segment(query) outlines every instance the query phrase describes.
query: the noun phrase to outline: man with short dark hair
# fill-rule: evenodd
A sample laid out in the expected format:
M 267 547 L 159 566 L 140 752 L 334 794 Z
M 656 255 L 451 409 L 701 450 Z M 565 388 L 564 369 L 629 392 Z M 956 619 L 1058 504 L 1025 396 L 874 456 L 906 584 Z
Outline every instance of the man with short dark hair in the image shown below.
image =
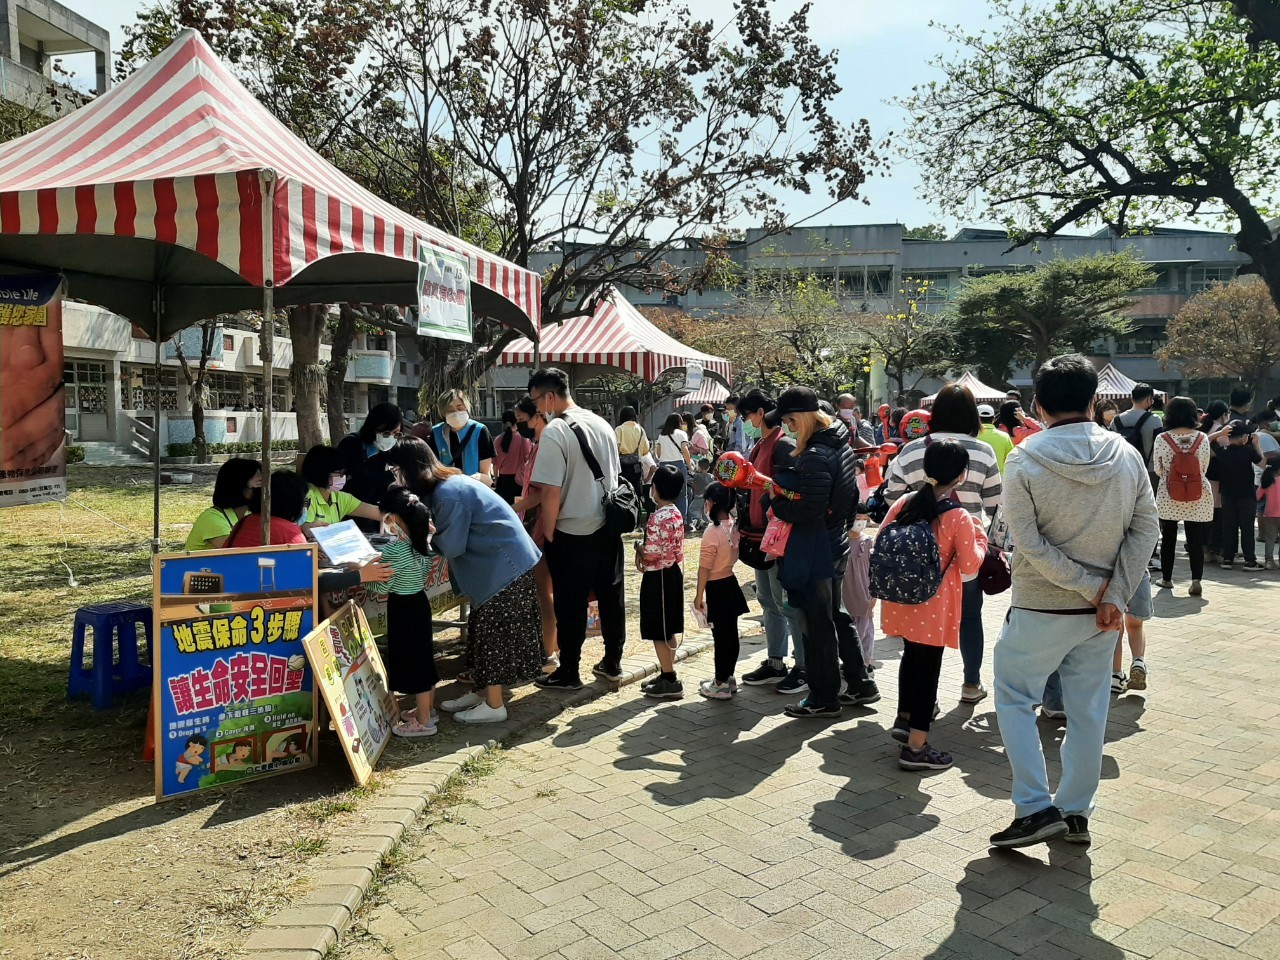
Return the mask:
M 1131 392 L 1132 403 L 1130 409 L 1116 416 L 1112 422 L 1111 429 L 1120 434 L 1137 449 L 1149 471 L 1154 450 L 1155 436 L 1162 430 L 1162 423 L 1152 410 L 1156 391 L 1146 383 L 1139 383 L 1134 386 Z
M 531 482 L 540 488 L 546 541 L 544 550 L 552 582 L 560 657 L 559 669 L 535 681 L 540 688 L 581 690 L 580 663 L 585 637 L 589 594 L 595 592 L 605 648 L 605 658 L 592 669 L 596 675 L 613 682 L 621 679 L 621 659 L 625 638 L 625 628 L 622 539 L 606 527 L 603 495 L 621 483 L 619 455 L 614 431 L 604 419 L 576 405 L 570 392 L 567 375 L 556 367 L 536 370 L 529 379 L 528 394 L 548 421 L 541 437 Z M 595 459 L 604 477 L 598 482 L 583 452 L 584 443 Z
M 1007 458 L 1003 508 L 1014 546 L 1012 605 L 994 653 L 995 695 L 998 724 L 1012 770 L 1015 818 L 1010 827 L 990 837 L 993 847 L 1021 847 L 1060 836 L 1080 844 L 1089 842 L 1088 824 L 1097 791 L 1109 702 L 1113 652 L 1126 605 L 1136 590 L 1158 538 L 1157 510 L 1145 468 L 1135 447 L 1092 422 L 1091 412 L 1098 374 L 1086 357 L 1072 354 L 1051 359 L 1036 374 L 1036 402 L 1047 429 L 1023 441 Z M 1062 773 L 1056 797 L 1052 797 L 1034 709 L 1043 700 L 1047 679 L 1057 670 L 1070 726 L 1061 750 Z
M 1247 387 L 1239 386 L 1232 389 L 1229 396 L 1229 404 L 1231 412 L 1229 420 L 1248 419 L 1252 407 L 1253 393 Z

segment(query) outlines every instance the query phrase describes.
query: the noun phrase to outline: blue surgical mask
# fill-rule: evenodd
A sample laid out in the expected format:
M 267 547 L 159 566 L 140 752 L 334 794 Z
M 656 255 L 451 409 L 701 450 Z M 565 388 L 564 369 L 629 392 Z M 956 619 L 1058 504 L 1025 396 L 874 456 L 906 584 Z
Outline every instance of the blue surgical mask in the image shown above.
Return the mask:
M 307 518 L 307 511 L 305 508 L 299 518 L 295 521 L 298 526 L 302 525 L 306 522 Z
M 794 440 L 796 438 L 796 434 L 794 430 L 788 425 L 784 425 L 782 429 L 785 436 L 790 439 Z

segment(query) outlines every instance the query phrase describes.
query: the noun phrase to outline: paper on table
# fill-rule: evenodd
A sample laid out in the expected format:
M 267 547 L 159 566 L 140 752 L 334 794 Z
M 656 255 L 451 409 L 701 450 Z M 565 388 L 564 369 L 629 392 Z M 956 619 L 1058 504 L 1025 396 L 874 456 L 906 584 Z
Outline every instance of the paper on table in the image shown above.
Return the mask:
M 335 524 L 310 528 L 311 532 L 332 564 L 362 563 L 377 556 L 378 552 L 370 543 L 353 520 L 345 520 Z

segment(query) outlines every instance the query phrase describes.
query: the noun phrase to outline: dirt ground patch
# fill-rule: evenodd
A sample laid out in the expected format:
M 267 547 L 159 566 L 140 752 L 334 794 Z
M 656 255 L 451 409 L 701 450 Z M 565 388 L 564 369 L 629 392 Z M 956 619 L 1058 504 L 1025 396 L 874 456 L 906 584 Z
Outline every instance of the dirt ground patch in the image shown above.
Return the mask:
M 360 801 L 397 777 L 397 770 L 485 740 L 484 732 L 446 721 L 435 739 L 393 743 L 369 787 L 355 790 L 336 738 L 321 735 L 319 765 L 312 770 L 160 805 L 153 803 L 153 767 L 140 760 L 147 701 L 145 693 L 119 699 L 112 710 L 96 712 L 86 701 L 67 703 L 66 687 L 73 616 L 81 605 L 113 599 L 148 600 L 152 489 L 147 469 L 72 466 L 68 503 L 8 509 L 0 517 L 0 806 L 0 956 L 6 960 L 226 960 L 259 921 L 308 889 L 307 862 L 341 837 L 344 824 L 359 816 Z M 162 489 L 161 537 L 169 549 L 179 549 L 192 521 L 208 502 L 214 470 L 198 468 L 196 485 Z M 436 635 L 442 675 L 453 677 L 461 664 L 459 636 L 454 630 Z M 652 648 L 635 638 L 637 575 L 628 573 L 629 657 L 652 657 Z M 513 712 L 551 710 L 547 695 L 528 685 L 513 692 Z M 689 540 L 685 568 L 690 594 L 696 581 L 698 540 Z M 599 641 L 589 641 L 583 660 L 588 666 L 600 653 Z M 443 698 L 459 695 L 460 685 L 442 687 Z M 757 629 L 746 620 L 744 634 Z

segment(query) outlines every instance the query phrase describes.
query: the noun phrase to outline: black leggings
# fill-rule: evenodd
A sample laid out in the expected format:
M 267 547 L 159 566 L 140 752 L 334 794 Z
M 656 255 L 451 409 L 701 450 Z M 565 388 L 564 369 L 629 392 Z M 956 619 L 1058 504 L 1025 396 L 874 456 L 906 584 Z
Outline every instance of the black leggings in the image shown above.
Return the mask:
M 936 702 L 944 647 L 913 642 L 905 639 L 903 654 L 899 670 L 899 691 L 898 716 L 908 716 L 911 729 L 929 732 Z
M 1185 526 L 1185 534 L 1192 580 L 1203 580 L 1205 548 L 1212 526 L 1211 522 L 1188 521 L 1182 521 Z M 1160 518 L 1160 561 L 1162 577 L 1167 581 L 1172 579 L 1179 521 Z
M 709 581 L 706 585 L 704 596 L 714 644 L 714 667 L 716 682 L 723 682 L 734 675 L 740 651 L 739 617 L 749 611 L 745 597 L 734 576 Z

